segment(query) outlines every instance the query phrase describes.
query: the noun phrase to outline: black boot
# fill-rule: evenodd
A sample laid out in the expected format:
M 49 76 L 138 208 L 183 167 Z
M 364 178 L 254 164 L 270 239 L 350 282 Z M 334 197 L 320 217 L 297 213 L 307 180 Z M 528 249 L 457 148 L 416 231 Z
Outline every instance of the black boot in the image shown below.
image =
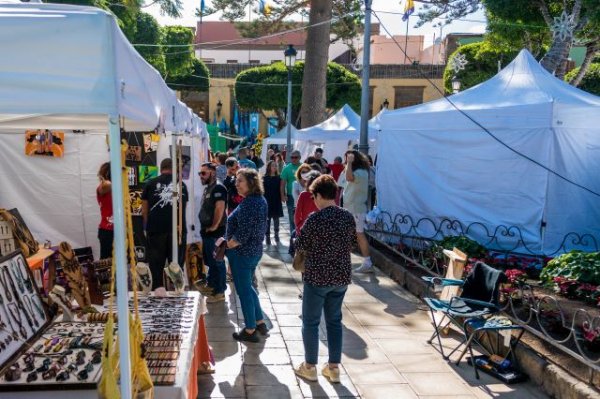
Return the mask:
M 271 235 L 267 234 L 265 240 L 267 246 L 270 246 L 271 244 L 270 236 Z

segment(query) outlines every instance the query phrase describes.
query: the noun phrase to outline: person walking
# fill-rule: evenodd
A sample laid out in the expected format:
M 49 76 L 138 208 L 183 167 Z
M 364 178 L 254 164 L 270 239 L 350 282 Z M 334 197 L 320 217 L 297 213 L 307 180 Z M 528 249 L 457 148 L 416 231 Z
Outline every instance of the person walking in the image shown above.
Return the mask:
M 199 288 L 203 294 L 208 295 L 207 302 L 212 303 L 220 302 L 225 300 L 226 282 L 226 268 L 224 260 L 216 260 L 213 255 L 217 239 L 224 235 L 226 223 L 225 211 L 227 195 L 227 190 L 216 178 L 216 165 L 212 163 L 204 163 L 199 174 L 202 183 L 205 187 L 203 195 L 199 217 L 201 227 L 200 232 L 203 243 L 203 255 L 204 261 L 208 267 L 207 285 Z
M 100 244 L 100 259 L 112 258 L 112 252 L 114 236 L 113 214 L 112 199 L 111 193 L 112 191 L 110 169 L 110 163 L 106 162 L 101 165 L 97 175 L 100 181 L 96 191 L 96 196 L 100 209 L 101 220 L 98 229 L 98 237 Z
M 283 211 L 280 193 L 281 178 L 280 178 L 276 162 L 272 160 L 267 163 L 266 173 L 264 177 L 263 176 L 264 195 L 268 205 L 268 214 L 266 234 L 266 244 L 271 246 L 270 231 L 271 220 L 273 221 L 274 231 L 274 240 L 279 243 L 279 226 L 280 218 L 283 217 Z
M 217 164 L 216 169 L 216 175 L 217 181 L 222 184 L 227 176 L 227 168 L 225 164 L 225 163 L 227 159 L 227 154 L 223 153 L 219 153 L 216 157 Z
M 295 202 L 292 194 L 293 190 L 293 183 L 296 179 L 296 172 L 300 166 L 301 153 L 296 150 L 291 153 L 291 162 L 284 167 L 281 173 L 281 183 L 280 187 L 281 195 L 281 201 L 286 203 L 290 228 L 290 233 L 295 230 L 294 220 Z
M 320 148 L 316 148 L 313 155 L 315 159 L 315 162 L 320 165 L 322 169 L 328 167 L 328 163 L 326 159 L 324 158 L 323 157 L 323 149 L 319 147 Z
M 281 174 L 282 172 L 284 167 L 286 166 L 285 162 L 281 153 L 274 154 L 275 160 L 277 163 L 278 171 L 281 176 Z
M 258 174 L 255 170 L 247 168 L 237 171 L 236 185 L 238 193 L 245 198 L 236 209 L 228 216 L 226 233 L 227 247 L 226 254 L 229 260 L 235 288 L 239 298 L 244 318 L 245 327 L 238 332 L 233 332 L 233 338 L 239 341 L 258 342 L 257 330 L 263 335 L 267 335 L 268 329 L 265 323 L 257 292 L 253 285 L 253 276 L 263 251 L 262 242 L 266 232 L 267 216 L 267 202 L 263 196 L 264 191 Z
M 146 253 L 153 280 L 153 289 L 163 286 L 163 270 L 166 261 L 172 262 L 172 195 L 173 191 L 172 178 L 172 161 L 169 157 L 161 160 L 160 169 L 160 175 L 148 181 L 141 195 L 143 223 L 147 241 Z M 185 237 L 186 231 L 185 210 L 188 199 L 188 193 L 186 185 L 182 182 L 182 230 Z M 178 253 L 180 257 L 177 261 L 182 265 L 185 254 L 185 239 L 181 239 L 183 244 L 179 246 Z
M 242 168 L 251 168 L 255 170 L 258 170 L 257 166 L 252 160 L 248 159 L 249 155 L 249 151 L 247 147 L 243 147 L 238 150 L 238 159 L 239 167 Z
M 304 224 L 310 215 L 318 210 L 312 195 L 308 188 L 318 177 L 322 175 L 319 171 L 311 171 L 304 175 L 305 179 L 305 184 L 306 190 L 300 193 L 296 206 L 294 218 L 296 229 L 295 231 L 296 237 L 301 234 L 301 230 Z
M 292 185 L 292 194 L 294 201 L 294 205 L 297 206 L 298 199 L 301 193 L 306 190 L 306 181 L 305 177 L 311 170 L 315 170 L 310 165 L 306 163 L 302 163 L 297 170 L 295 174 L 296 179 Z M 315 167 L 317 168 L 320 166 L 316 165 Z
M 344 177 L 346 182 L 343 192 L 343 207 L 354 215 L 356 227 L 357 238 L 360 251 L 364 259 L 362 265 L 354 271 L 361 273 L 372 273 L 374 270 L 369 252 L 369 245 L 366 237 L 364 231 L 365 220 L 367 211 L 369 170 L 369 165 L 368 160 L 365 155 L 355 150 L 350 150 L 345 153 L 346 159 L 346 167 L 342 177 Z
M 325 319 L 329 354 L 328 363 L 323 366 L 322 373 L 330 382 L 336 383 L 340 381 L 339 365 L 341 361 L 342 345 L 342 304 L 348 286 L 351 282 L 351 250 L 356 241 L 356 227 L 353 215 L 346 210 L 335 205 L 337 186 L 335 180 L 330 175 L 322 175 L 314 180 L 309 189 L 319 210 L 308 217 L 296 242 L 297 249 L 306 251 L 305 270 L 303 276 L 304 285 L 302 303 L 302 334 L 305 353 L 305 360 L 294 370 L 297 375 L 310 381 L 317 381 L 317 370 L 319 338 L 319 326 L 322 312 Z
M 231 157 L 226 160 L 225 164 L 227 169 L 227 175 L 223 183 L 227 191 L 227 214 L 229 215 L 239 204 L 243 199 L 238 193 L 236 187 L 236 174 L 239 169 L 239 165 L 237 159 L 233 157 Z

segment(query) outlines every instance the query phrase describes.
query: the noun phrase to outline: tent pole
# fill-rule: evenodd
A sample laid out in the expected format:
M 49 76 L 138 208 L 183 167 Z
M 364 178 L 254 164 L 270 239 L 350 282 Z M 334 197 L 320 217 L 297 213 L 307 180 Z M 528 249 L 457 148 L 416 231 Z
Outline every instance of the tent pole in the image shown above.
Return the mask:
M 109 137 L 113 211 L 114 227 L 114 254 L 116 262 L 116 280 L 118 325 L 119 353 L 120 383 L 121 399 L 131 399 L 131 375 L 129 329 L 129 309 L 128 273 L 125 244 L 126 240 L 125 229 L 125 219 L 123 202 L 121 152 L 119 118 L 118 114 L 109 115 Z
M 365 24 L 364 29 L 363 52 L 362 86 L 361 97 L 361 117 L 359 151 L 367 155 L 369 148 L 368 133 L 369 107 L 370 95 L 369 77 L 370 71 L 370 47 L 371 25 L 371 4 L 372 0 L 365 0 Z
M 177 173 L 179 173 L 176 153 L 178 133 L 171 132 L 171 149 L 172 171 L 172 262 L 178 265 L 178 196 L 182 194 L 177 192 Z

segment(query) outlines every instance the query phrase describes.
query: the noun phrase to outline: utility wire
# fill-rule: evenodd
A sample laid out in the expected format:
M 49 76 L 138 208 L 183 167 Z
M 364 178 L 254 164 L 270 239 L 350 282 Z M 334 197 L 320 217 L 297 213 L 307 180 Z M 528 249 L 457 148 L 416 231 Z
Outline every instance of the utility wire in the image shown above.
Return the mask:
M 565 176 L 514 148 L 500 139 L 480 123 L 461 109 L 447 96 L 445 94 L 426 74 L 422 73 L 421 67 L 417 64 L 417 68 L 423 79 L 426 79 L 441 95 L 451 106 L 476 125 L 497 142 L 510 151 L 538 166 L 562 180 L 570 184 L 594 195 L 600 197 L 600 193 L 597 192 L 585 186 L 575 182 Z M 386 33 L 390 36 L 397 46 L 411 63 L 412 60 L 383 23 L 375 11 L 372 11 L 373 15 L 375 16 Z

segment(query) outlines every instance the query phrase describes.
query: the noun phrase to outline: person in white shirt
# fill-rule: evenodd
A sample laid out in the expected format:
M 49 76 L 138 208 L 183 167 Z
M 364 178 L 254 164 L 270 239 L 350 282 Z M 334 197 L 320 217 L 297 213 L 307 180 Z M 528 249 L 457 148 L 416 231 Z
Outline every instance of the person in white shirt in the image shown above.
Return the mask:
M 345 153 L 346 163 L 346 167 L 339 180 L 345 180 L 345 184 L 343 194 L 343 207 L 352 213 L 355 219 L 358 244 L 362 255 L 364 258 L 362 265 L 354 271 L 362 273 L 369 273 L 374 271 L 369 251 L 369 245 L 364 232 L 365 219 L 367 211 L 369 174 L 369 162 L 365 155 L 355 150 L 350 150 Z

